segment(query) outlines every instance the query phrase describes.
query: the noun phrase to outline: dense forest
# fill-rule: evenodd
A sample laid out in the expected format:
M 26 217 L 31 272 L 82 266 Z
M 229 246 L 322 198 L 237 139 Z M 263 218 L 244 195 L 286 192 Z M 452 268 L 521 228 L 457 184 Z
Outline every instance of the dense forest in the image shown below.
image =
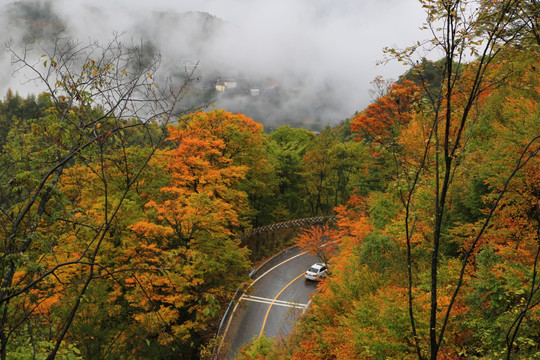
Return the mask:
M 350 128 L 356 140 L 368 147 L 366 179 L 376 180 L 370 188 L 356 184 L 354 193 L 345 204 L 336 207 L 337 227 L 323 230 L 336 251 L 328 253 L 331 273 L 321 284 L 308 313 L 299 320 L 293 333 L 285 339 L 256 338 L 240 352 L 240 359 L 540 359 L 540 257 L 540 94 L 538 65 L 540 60 L 538 19 L 540 7 L 538 1 L 480 1 L 484 8 L 467 13 L 458 1 L 422 2 L 428 15 L 427 26 L 435 34 L 431 43 L 445 56 L 436 62 L 412 59 L 416 46 L 406 50 L 387 49 L 388 53 L 409 65 L 410 69 L 395 83 L 377 77 L 373 84 L 374 102 L 352 118 Z M 308 249 L 310 238 L 300 237 L 299 244 Z M 474 57 L 465 62 L 464 49 Z
M 116 38 L 107 44 L 83 44 L 60 38 L 38 61 L 10 48 L 14 64 L 28 71 L 49 90 L 36 96 L 8 91 L 0 105 L 0 359 L 211 359 L 218 323 L 235 290 L 249 282 L 248 275 L 259 255 L 239 238 L 253 227 L 304 217 L 337 215 L 336 226 L 310 229 L 296 240 L 303 247 L 313 236 L 328 238 L 329 276 L 320 282 L 311 306 L 287 339 L 256 338 L 237 355 L 243 359 L 540 359 L 540 146 L 539 5 L 537 1 L 484 1 L 473 11 L 459 1 L 422 1 L 434 39 L 406 50 L 386 49 L 387 55 L 407 64 L 407 71 L 397 82 L 376 78 L 373 83 L 373 103 L 340 124 L 317 133 L 284 125 L 266 133 L 261 124 L 244 115 L 204 106 L 185 114 L 176 113 L 186 88 L 154 80 L 159 61 L 139 48 L 127 47 Z M 414 59 L 416 49 L 427 44 L 439 49 L 441 60 Z
M 117 43 L 107 48 L 100 58 L 86 58 L 77 78 L 64 76 L 65 81 L 52 83 L 53 92 L 24 98 L 10 90 L 0 104 L 1 187 L 2 247 L 2 358 L 132 358 L 194 358 L 214 335 L 224 309 L 237 287 L 245 281 L 258 256 L 238 240 L 240 235 L 254 227 L 292 219 L 330 214 L 353 193 L 352 180 L 365 171 L 367 146 L 353 140 L 348 126 L 327 129 L 319 134 L 286 126 L 265 134 L 262 126 L 246 116 L 216 109 L 175 117 L 175 99 L 165 98 L 153 81 L 151 66 L 133 69 L 128 61 L 123 69 L 115 66 L 140 54 Z M 58 78 L 74 63 L 60 63 L 62 54 L 42 58 L 39 70 L 58 71 Z M 77 44 L 63 44 L 76 53 L 83 54 Z M 266 249 L 266 256 L 279 249 Z

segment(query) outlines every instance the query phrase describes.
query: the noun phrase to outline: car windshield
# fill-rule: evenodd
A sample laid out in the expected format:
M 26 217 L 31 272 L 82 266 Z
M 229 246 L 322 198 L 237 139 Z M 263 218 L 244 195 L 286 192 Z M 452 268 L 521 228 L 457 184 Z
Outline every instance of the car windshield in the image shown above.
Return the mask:
M 317 273 L 319 270 L 320 269 L 316 268 L 311 267 L 308 271 L 310 272 Z

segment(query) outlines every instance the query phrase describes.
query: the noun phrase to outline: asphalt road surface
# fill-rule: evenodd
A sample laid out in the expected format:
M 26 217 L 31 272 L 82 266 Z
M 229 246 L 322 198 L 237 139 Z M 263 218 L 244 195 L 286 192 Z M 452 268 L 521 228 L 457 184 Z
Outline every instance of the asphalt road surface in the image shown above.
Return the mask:
M 241 347 L 250 341 L 256 336 L 263 334 L 269 337 L 284 336 L 291 332 L 293 323 L 298 316 L 302 314 L 309 305 L 311 294 L 316 291 L 316 282 L 306 281 L 303 274 L 313 264 L 320 261 L 317 258 L 301 252 L 298 248 L 293 248 L 282 253 L 273 259 L 257 272 L 254 282 L 247 292 L 242 295 L 235 308 L 233 315 L 230 319 L 224 338 L 225 346 L 228 346 L 227 359 L 232 359 Z

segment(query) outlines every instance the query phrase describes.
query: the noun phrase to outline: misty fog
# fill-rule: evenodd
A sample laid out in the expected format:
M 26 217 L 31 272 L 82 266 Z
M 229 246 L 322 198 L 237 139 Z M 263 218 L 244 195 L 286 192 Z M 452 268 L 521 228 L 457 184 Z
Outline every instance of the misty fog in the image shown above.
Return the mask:
M 162 55 L 161 76 L 180 74 L 198 64 L 194 76 L 197 88 L 209 95 L 214 106 L 235 112 L 242 112 L 269 128 L 284 124 L 316 129 L 345 120 L 368 105 L 371 99 L 368 91 L 372 80 L 379 75 L 387 79 L 395 79 L 407 69 L 395 62 L 376 67 L 376 62 L 383 59 L 383 48 L 387 46 L 405 47 L 422 38 L 420 30 L 424 17 L 420 4 L 415 0 L 294 0 L 187 0 L 175 1 L 157 0 L 150 2 L 138 0 L 106 1 L 53 0 L 49 2 L 31 1 L 31 10 L 49 14 L 39 19 L 39 24 L 56 33 L 82 41 L 97 40 L 105 44 L 117 31 L 128 42 L 139 42 Z M 27 16 L 14 11 L 17 2 L 1 0 L 0 6 L 11 11 L 1 11 L 3 27 L 0 40 L 4 43 L 10 39 L 17 45 L 35 23 L 28 21 Z M 0 92 L 3 96 L 10 87 L 23 95 L 28 92 L 40 92 L 24 83 L 13 71 L 8 53 L 4 51 L 1 57 Z M 214 91 L 219 81 L 234 81 L 234 87 L 226 88 L 224 92 Z M 45 33 L 39 41 L 47 41 Z

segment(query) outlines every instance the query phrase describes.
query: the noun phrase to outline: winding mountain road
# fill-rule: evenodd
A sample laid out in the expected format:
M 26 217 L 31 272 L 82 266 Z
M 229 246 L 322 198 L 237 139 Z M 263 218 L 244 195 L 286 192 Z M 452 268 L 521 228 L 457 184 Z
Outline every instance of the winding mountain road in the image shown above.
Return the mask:
M 289 334 L 292 329 L 293 322 L 302 314 L 309 305 L 311 294 L 316 291 L 316 283 L 304 280 L 304 273 L 308 267 L 319 260 L 317 258 L 302 252 L 295 247 L 281 253 L 275 257 L 258 270 L 254 281 L 246 293 L 242 294 L 236 305 L 227 325 L 224 335 L 224 347 L 229 346 L 226 357 L 228 359 L 233 359 L 241 347 L 250 341 L 256 336 L 263 335 L 272 337 Z M 223 354 L 227 349 L 222 349 Z

